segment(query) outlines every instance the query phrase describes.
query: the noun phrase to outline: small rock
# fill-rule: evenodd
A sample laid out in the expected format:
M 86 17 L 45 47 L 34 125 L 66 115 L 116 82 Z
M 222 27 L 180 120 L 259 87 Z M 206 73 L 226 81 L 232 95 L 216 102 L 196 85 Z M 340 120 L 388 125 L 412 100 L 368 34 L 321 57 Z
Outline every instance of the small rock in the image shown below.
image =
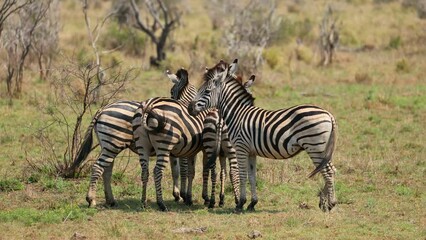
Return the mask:
M 311 209 L 311 207 L 305 202 L 303 202 L 299 204 L 299 208 L 302 209 Z
M 179 228 L 172 231 L 175 233 L 203 233 L 207 231 L 207 227 L 190 228 L 182 227 L 183 228 Z
M 71 240 L 80 240 L 87 239 L 87 237 L 77 232 L 75 232 L 71 238 Z
M 262 237 L 262 235 L 260 231 L 254 230 L 247 235 L 250 239 L 254 239 L 260 237 Z

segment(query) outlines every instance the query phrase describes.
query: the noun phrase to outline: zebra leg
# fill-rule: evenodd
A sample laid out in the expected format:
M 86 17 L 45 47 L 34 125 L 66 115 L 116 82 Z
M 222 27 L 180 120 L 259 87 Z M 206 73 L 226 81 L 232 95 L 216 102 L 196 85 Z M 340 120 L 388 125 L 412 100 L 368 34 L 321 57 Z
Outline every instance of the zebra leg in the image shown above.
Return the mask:
M 202 197 L 204 200 L 204 204 L 205 206 L 209 205 L 210 200 L 208 197 L 208 187 L 209 173 L 210 169 L 208 168 L 207 163 L 208 157 L 207 159 L 206 153 L 203 152 L 203 176 L 202 174 L 203 179 L 202 192 Z
M 192 199 L 192 185 L 195 174 L 195 162 L 196 156 L 193 156 L 188 158 L 188 184 L 186 202 L 185 200 L 186 205 L 190 206 L 193 204 Z
M 107 205 L 111 205 L 115 202 L 114 198 L 112 194 L 111 185 L 111 181 L 112 167 L 113 161 L 118 153 L 113 153 L 111 149 L 108 151 L 102 148 L 100 156 L 97 160 L 92 167 L 91 179 L 89 184 L 89 188 L 88 192 L 86 196 L 86 200 L 91 208 L 96 206 L 96 196 L 97 182 L 101 176 L 105 177 L 104 178 L 104 188 L 106 201 Z M 106 171 L 106 174 L 103 172 Z
M 247 208 L 248 211 L 255 211 L 255 208 L 254 208 L 258 201 L 256 189 L 256 157 L 255 155 L 251 155 L 250 157 L 249 155 L 249 178 L 251 189 L 251 193 L 252 197 L 251 202 Z
M 186 201 L 187 186 L 188 172 L 188 159 L 186 158 L 179 158 L 180 162 L 179 164 L 180 166 L 180 175 L 181 181 L 180 196 L 183 200 L 185 203 Z
M 168 211 L 168 210 L 164 203 L 162 193 L 162 187 L 161 183 L 164 170 L 166 166 L 170 159 L 169 152 L 164 152 L 160 153 L 157 153 L 157 160 L 156 165 L 154 169 L 154 177 L 156 192 L 157 204 L 159 207 L 161 211 Z
M 220 190 L 220 196 L 219 207 L 223 207 L 224 206 L 225 192 L 226 171 L 226 160 L 225 156 L 221 154 L 220 157 L 220 185 L 221 183 Z
M 140 162 L 141 168 L 142 170 L 141 175 L 142 187 L 142 191 L 141 200 L 142 208 L 146 208 L 147 206 L 147 197 L 146 199 L 147 191 L 147 187 L 149 176 L 149 157 L 145 155 L 141 157 Z
M 321 173 L 324 179 L 325 185 L 323 189 L 319 194 L 320 198 L 319 206 L 324 212 L 329 211 L 337 204 L 337 202 L 335 194 L 335 186 L 334 182 L 335 168 L 331 162 L 329 162 L 321 171 Z
M 210 169 L 211 173 L 211 180 L 212 184 L 211 189 L 211 194 L 209 203 L 208 207 L 210 208 L 214 208 L 215 204 L 215 194 L 217 179 L 216 166 L 215 162 L 211 167 Z
M 238 165 L 239 169 L 240 183 L 240 198 L 235 210 L 237 213 L 241 213 L 244 205 L 247 201 L 246 196 L 246 186 L 247 176 L 248 160 L 248 156 L 240 151 L 237 151 L 238 155 L 237 156 Z
M 236 153 L 235 149 L 230 142 L 229 137 L 228 139 L 226 134 L 226 139 L 222 140 L 222 149 L 224 149 L 225 156 L 227 156 L 229 163 L 230 170 L 229 172 L 231 183 L 233 188 L 235 204 L 239 204 L 240 190 L 240 182 L 239 169 L 238 162 L 236 157 Z M 225 168 L 225 175 L 226 173 L 226 166 L 224 166 Z
M 171 169 L 173 180 L 173 194 L 174 198 L 177 203 L 180 199 L 180 194 L 178 185 L 179 177 L 179 159 L 175 157 L 171 157 L 170 160 Z
M 102 167 L 99 163 L 99 159 L 92 167 L 91 180 L 90 178 L 89 188 L 88 192 L 86 196 L 86 200 L 88 203 L 89 204 L 88 207 L 95 207 L 96 205 L 96 196 L 97 182 L 100 177 L 103 173 L 104 171 L 104 167 Z
M 112 207 L 116 206 L 117 204 L 117 203 L 113 196 L 111 185 L 111 181 L 113 165 L 113 161 L 110 165 L 110 166 L 104 168 L 103 176 L 104 190 L 106 201 L 106 205 Z

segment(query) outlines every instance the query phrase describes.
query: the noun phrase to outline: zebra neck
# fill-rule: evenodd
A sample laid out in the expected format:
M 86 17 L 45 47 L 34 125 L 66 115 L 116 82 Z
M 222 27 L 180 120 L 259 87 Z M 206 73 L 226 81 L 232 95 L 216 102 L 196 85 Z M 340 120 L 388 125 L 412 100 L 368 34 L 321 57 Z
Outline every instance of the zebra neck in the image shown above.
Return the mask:
M 192 100 L 195 96 L 196 95 L 196 91 L 195 87 L 191 85 L 187 85 L 181 92 L 179 96 L 179 102 L 186 106 L 188 106 Z
M 218 108 L 221 114 L 221 115 L 229 129 L 231 136 L 235 136 L 240 129 L 240 123 L 247 108 L 254 108 L 254 99 L 244 88 L 241 84 L 235 81 L 229 81 L 224 85 L 219 98 L 219 106 Z

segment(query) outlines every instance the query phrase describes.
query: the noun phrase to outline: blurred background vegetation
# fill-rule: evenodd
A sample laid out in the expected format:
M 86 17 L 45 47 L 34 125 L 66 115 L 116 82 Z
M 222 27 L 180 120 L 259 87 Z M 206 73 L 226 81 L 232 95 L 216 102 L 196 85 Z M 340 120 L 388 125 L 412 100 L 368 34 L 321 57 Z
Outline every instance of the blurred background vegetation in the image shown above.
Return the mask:
M 0 155 L 0 210 L 0 229 L 18 229 L 22 225 L 41 224 L 58 238 L 69 237 L 82 222 L 73 223 L 74 228 L 57 227 L 64 219 L 85 221 L 96 213 L 105 218 L 128 219 L 130 225 L 112 222 L 106 231 L 85 232 L 88 237 L 128 237 L 141 232 L 145 238 L 170 237 L 164 230 L 166 224 L 176 224 L 176 217 L 160 215 L 158 222 L 150 222 L 151 230 L 137 228 L 140 219 L 126 216 L 127 207 L 124 213 L 83 210 L 85 192 L 87 188 L 89 168 L 82 172 L 83 179 L 68 181 L 60 177 L 74 156 L 92 116 L 102 106 L 117 99 L 142 100 L 157 96 L 168 96 L 171 84 L 164 74 L 165 70 L 188 69 L 191 83 L 198 86 L 205 67 L 210 67 L 221 59 L 228 61 L 239 58 L 241 65 L 239 73 L 246 79 L 252 74 L 258 76 L 252 90 L 258 106 L 269 109 L 283 108 L 302 103 L 310 103 L 324 107 L 336 116 L 339 127 L 338 147 L 334 161 L 339 172 L 337 178 L 337 195 L 340 205 L 332 217 L 312 216 L 312 210 L 301 212 L 299 204 L 304 203 L 316 210 L 315 184 L 304 179 L 312 165 L 303 154 L 288 161 L 260 160 L 258 169 L 259 209 L 273 212 L 277 207 L 282 215 L 271 217 L 268 212 L 242 217 L 242 221 L 227 223 L 239 229 L 234 233 L 245 238 L 243 231 L 257 225 L 264 233 L 275 232 L 277 237 L 312 238 L 318 236 L 304 230 L 307 224 L 321 234 L 332 230 L 337 238 L 409 238 L 424 238 L 426 191 L 424 180 L 426 172 L 425 128 L 426 110 L 426 2 L 422 0 L 356 0 L 326 1 L 292 0 L 288 1 L 256 0 L 233 1 L 219 0 L 134 0 L 130 1 L 106 0 L 79 1 L 75 0 L 5 0 L 0 11 Z M 126 152 L 116 162 L 114 173 L 114 187 L 122 206 L 137 207 L 140 191 L 138 159 L 136 155 Z M 195 209 L 197 221 L 208 225 L 209 221 L 226 221 L 221 215 L 205 216 L 205 210 Z M 209 233 L 208 237 L 228 237 L 225 224 Z M 26 230 L 25 236 L 44 237 L 43 233 Z M 171 177 L 165 177 L 164 189 L 169 189 Z M 196 195 L 201 183 L 198 165 Z M 102 223 L 93 216 L 92 227 Z M 146 218 L 153 219 L 158 217 L 154 211 Z M 97 157 L 95 151 L 87 166 Z M 172 204 L 172 211 L 181 208 Z M 229 200 L 227 206 L 233 208 Z

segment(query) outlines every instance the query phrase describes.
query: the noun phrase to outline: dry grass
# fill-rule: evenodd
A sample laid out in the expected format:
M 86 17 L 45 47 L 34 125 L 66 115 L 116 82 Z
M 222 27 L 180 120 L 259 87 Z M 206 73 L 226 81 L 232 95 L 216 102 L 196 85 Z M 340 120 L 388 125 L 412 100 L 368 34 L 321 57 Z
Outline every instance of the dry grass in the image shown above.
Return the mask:
M 425 125 L 426 113 L 426 75 L 424 71 L 426 64 L 426 22 L 418 19 L 414 10 L 401 9 L 399 1 L 378 5 L 369 0 L 352 0 L 335 3 L 341 29 L 341 43 L 353 49 L 367 44 L 375 47 L 371 51 L 357 52 L 338 52 L 336 61 L 329 68 L 319 68 L 315 66 L 319 53 L 315 53 L 315 43 L 313 37 L 317 35 L 319 22 L 328 1 L 289 7 L 284 1 L 279 2 L 277 11 L 292 22 L 310 19 L 314 25 L 304 47 L 312 51 L 312 61 L 289 61 L 289 57 L 295 50 L 295 35 L 270 47 L 269 57 L 276 60 L 273 70 L 266 64 L 253 89 L 257 105 L 269 109 L 283 108 L 302 103 L 312 103 L 328 109 L 336 116 L 339 127 L 338 145 L 334 161 L 337 168 L 337 196 L 340 204 L 330 214 L 319 211 L 317 192 L 323 184 L 319 177 L 309 180 L 305 177 L 314 166 L 304 153 L 285 161 L 258 159 L 258 190 L 259 202 L 256 213 L 232 214 L 234 204 L 228 187 L 225 207 L 209 210 L 202 206 L 200 166 L 198 161 L 193 208 L 172 202 L 170 171 L 166 172 L 163 182 L 164 196 L 171 211 L 167 213 L 158 212 L 155 202 L 150 201 L 148 210 L 140 210 L 140 170 L 137 155 L 130 155 L 130 164 L 123 176 L 119 174 L 126 166 L 128 153 L 116 162 L 113 190 L 119 204 L 116 209 L 87 209 L 84 198 L 88 185 L 88 177 L 72 181 L 31 174 L 26 167 L 25 154 L 21 146 L 34 146 L 29 153 L 35 158 L 43 154 L 32 134 L 45 125 L 49 118 L 43 113 L 49 106 L 52 92 L 48 82 L 38 82 L 36 68 L 27 69 L 25 95 L 10 106 L 7 98 L 0 98 L 0 184 L 16 187 L 16 191 L 0 191 L 0 239 L 68 239 L 75 233 L 88 239 L 108 238 L 175 239 L 246 239 L 251 230 L 259 230 L 265 239 L 424 239 L 426 235 L 426 186 L 424 182 L 426 175 Z M 218 60 L 209 54 L 219 49 L 220 34 L 210 30 L 210 22 L 203 6 L 199 1 L 187 0 L 188 13 L 182 20 L 182 26 L 173 34 L 176 49 L 168 54 L 166 66 L 175 69 L 182 66 L 190 69 L 190 80 L 198 83 L 204 64 L 209 66 Z M 142 67 L 140 76 L 128 85 L 121 98 L 142 100 L 155 96 L 168 96 L 170 83 L 161 70 L 145 68 L 153 46 L 148 46 L 146 56 L 137 57 L 125 55 L 119 51 L 104 57 L 107 63 L 117 60 L 127 67 L 131 66 Z M 63 28 L 60 35 L 62 52 L 66 57 L 84 51 L 91 56 L 79 3 L 74 1 L 64 1 L 61 10 Z M 182 227 L 207 227 L 207 232 L 200 234 L 179 234 L 172 231 Z M 93 22 L 108 10 L 110 1 L 103 1 L 102 8 L 89 11 Z M 58 142 L 57 148 L 64 148 L 63 138 L 56 128 L 49 132 Z M 154 187 L 151 179 L 148 196 L 151 201 L 155 199 Z M 102 184 L 99 184 L 98 203 L 104 203 Z M 389 47 L 390 41 L 399 36 L 401 40 Z M 16 180 L 24 184 L 24 189 L 17 188 Z M 56 66 L 61 67 L 58 59 Z

